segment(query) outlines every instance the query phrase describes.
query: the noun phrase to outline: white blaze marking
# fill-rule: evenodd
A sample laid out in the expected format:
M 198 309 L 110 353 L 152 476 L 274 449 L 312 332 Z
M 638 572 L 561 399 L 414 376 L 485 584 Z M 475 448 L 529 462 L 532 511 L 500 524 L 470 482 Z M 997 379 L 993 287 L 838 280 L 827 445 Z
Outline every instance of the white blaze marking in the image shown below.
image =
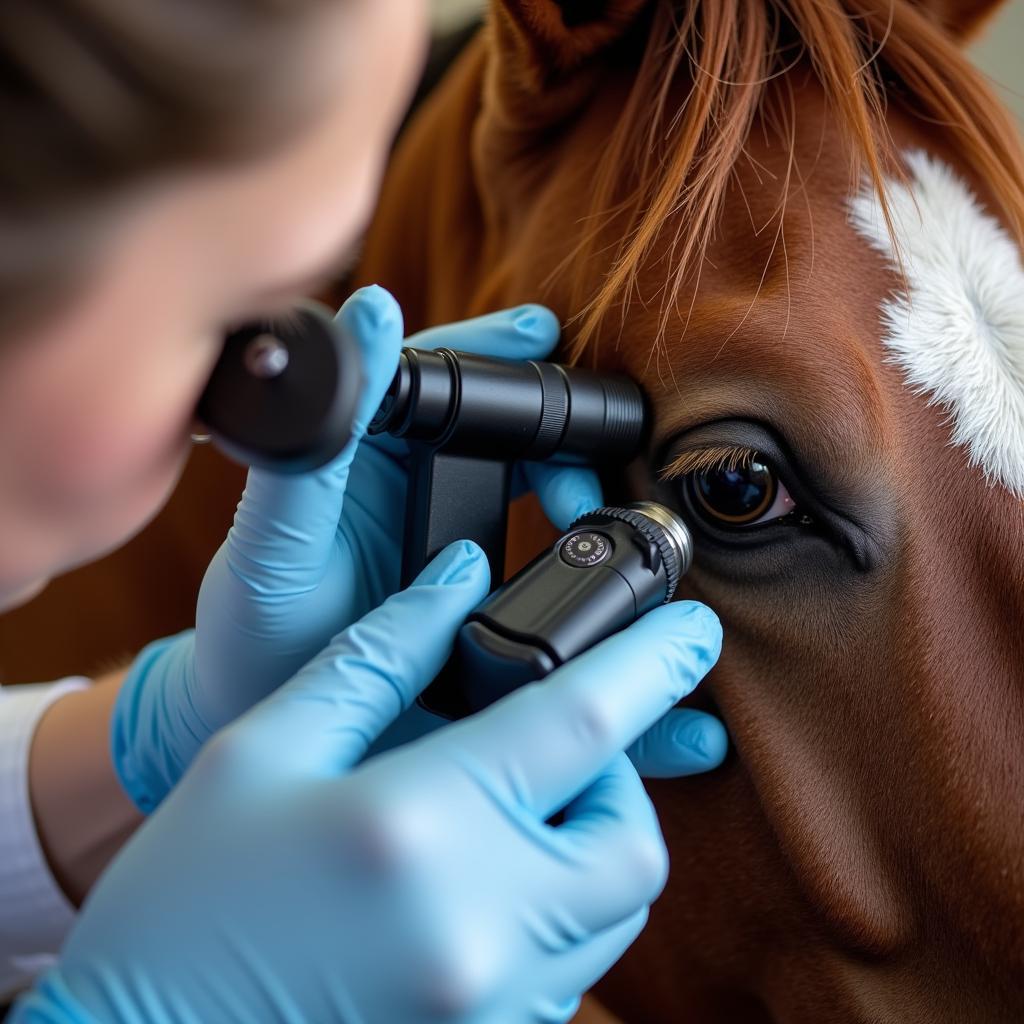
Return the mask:
M 1018 496 L 1024 496 L 1024 270 L 1018 248 L 1000 224 L 984 210 L 965 183 L 945 164 L 920 151 L 907 154 L 908 184 L 890 182 L 887 189 L 908 291 L 883 301 L 884 343 L 903 372 L 908 385 L 948 411 L 953 443 L 967 448 L 971 462 Z M 857 230 L 898 269 L 897 260 L 875 191 L 868 186 L 851 201 L 852 222 Z

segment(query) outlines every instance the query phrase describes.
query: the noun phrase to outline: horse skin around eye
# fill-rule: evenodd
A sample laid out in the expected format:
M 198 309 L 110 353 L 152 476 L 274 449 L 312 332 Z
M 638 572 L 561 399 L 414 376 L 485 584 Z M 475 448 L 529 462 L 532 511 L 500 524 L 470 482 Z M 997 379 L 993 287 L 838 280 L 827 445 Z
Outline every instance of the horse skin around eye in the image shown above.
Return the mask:
M 806 459 L 796 460 L 792 446 L 765 425 L 736 419 L 700 425 L 663 445 L 656 461 L 666 466 L 654 485 L 663 500 L 684 512 L 694 532 L 701 564 L 723 567 L 742 554 L 745 565 L 728 570 L 754 573 L 757 565 L 787 565 L 789 572 L 803 564 L 866 572 L 885 564 L 894 538 L 878 493 L 836 492 L 832 482 Z M 742 499 L 731 522 L 728 511 L 721 516 L 695 493 L 697 473 L 676 473 L 700 462 L 705 453 L 712 459 L 712 470 L 723 463 L 759 461 L 770 484 L 772 503 L 754 522 L 743 522 L 750 508 Z M 720 487 L 720 498 L 735 501 L 744 481 L 743 472 L 732 473 L 728 499 Z

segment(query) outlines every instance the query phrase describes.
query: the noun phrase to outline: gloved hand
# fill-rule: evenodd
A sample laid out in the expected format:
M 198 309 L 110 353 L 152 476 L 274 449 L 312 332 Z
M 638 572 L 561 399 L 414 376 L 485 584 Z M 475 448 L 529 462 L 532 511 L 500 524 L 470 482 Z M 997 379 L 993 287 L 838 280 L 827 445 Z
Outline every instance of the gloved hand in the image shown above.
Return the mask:
M 328 468 L 295 478 L 251 469 L 230 533 L 210 565 L 200 590 L 196 630 L 152 643 L 133 663 L 119 697 L 112 725 L 113 760 L 124 787 L 143 811 L 151 811 L 173 786 L 207 738 L 284 682 L 337 633 L 398 589 L 407 477 L 407 446 L 388 437 L 363 437 L 396 370 L 403 339 L 401 311 L 392 297 L 378 286 L 358 290 L 339 311 L 338 322 L 360 348 L 365 378 L 350 443 Z M 444 346 L 509 358 L 541 358 L 551 351 L 560 333 L 555 315 L 541 306 L 525 306 L 417 334 L 408 343 L 428 347 Z M 673 775 L 716 766 L 725 752 L 725 733 L 718 721 L 700 712 L 677 710 L 641 741 L 639 765 L 651 774 Z M 601 502 L 601 491 L 592 469 L 531 463 L 521 468 L 522 485 L 535 487 L 551 519 L 560 527 Z M 416 709 L 401 726 L 406 735 L 422 733 L 442 721 Z
M 696 684 L 717 657 L 721 638 L 716 618 L 702 606 L 682 603 L 662 607 L 550 676 L 475 716 L 390 753 L 359 763 L 374 737 L 442 667 L 460 623 L 487 591 L 487 566 L 480 550 L 464 542 L 448 547 L 412 585 L 346 630 L 291 681 L 207 744 L 184 779 L 117 857 L 90 896 L 58 964 L 14 1010 L 13 1023 L 212 1021 L 316 1021 L 493 1024 L 569 1020 L 583 991 L 601 976 L 638 934 L 666 876 L 667 857 L 654 814 L 634 768 L 619 752 Z M 555 827 L 545 823 L 562 807 L 565 820 Z
M 351 468 L 340 529 L 354 561 L 359 566 L 358 583 L 347 595 L 352 619 L 398 590 L 406 498 L 407 445 L 403 441 L 380 435 L 363 438 Z M 411 337 L 404 344 L 427 349 L 446 348 L 505 358 L 540 359 L 547 357 L 557 344 L 560 330 L 555 314 L 540 305 L 528 305 L 426 330 Z M 631 746 L 627 753 L 640 773 L 648 777 L 676 777 L 710 770 L 721 764 L 728 747 L 727 733 L 717 718 L 699 710 L 678 708 L 668 712 Z M 549 519 L 558 529 L 566 529 L 578 516 L 604 504 L 599 479 L 591 468 L 551 461 L 519 463 L 513 476 L 513 495 L 535 490 Z M 379 738 L 370 751 L 374 754 L 410 742 L 444 725 L 446 721 L 414 705 Z M 386 302 L 388 293 L 376 288 L 374 297 Z

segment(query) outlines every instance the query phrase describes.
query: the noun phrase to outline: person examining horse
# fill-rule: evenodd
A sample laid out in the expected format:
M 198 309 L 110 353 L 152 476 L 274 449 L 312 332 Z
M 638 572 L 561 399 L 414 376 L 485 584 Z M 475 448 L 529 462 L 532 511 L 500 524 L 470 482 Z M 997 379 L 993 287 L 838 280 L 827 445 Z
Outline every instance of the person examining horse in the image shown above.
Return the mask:
M 337 314 L 362 355 L 365 374 L 351 442 L 326 469 L 289 478 L 252 470 L 230 531 L 203 580 L 193 630 L 153 642 L 123 669 L 91 682 L 77 678 L 0 693 L 0 992 L 32 984 L 12 1011 L 12 1021 L 568 1020 L 587 990 L 639 934 L 668 871 L 664 839 L 637 770 L 680 776 L 715 767 L 725 753 L 722 726 L 709 714 L 675 707 L 717 660 L 722 636 L 715 614 L 697 601 L 665 605 L 553 675 L 474 718 L 368 758 L 368 752 L 445 663 L 457 628 L 488 591 L 487 561 L 473 544 L 451 544 L 403 591 L 397 585 L 407 458 L 402 448 L 362 436 L 397 367 L 404 331 L 400 307 L 381 287 L 359 289 Z M 0 158 L 0 318 L 0 607 L 27 601 L 53 577 L 120 544 L 154 515 L 174 486 L 186 456 L 197 400 L 234 323 L 277 314 L 336 268 L 367 220 L 386 155 L 420 63 L 426 12 L 415 0 L 205 0 L 200 4 L 163 0 L 11 0 L 0 14 L 0 107 L 9 144 Z M 503 312 L 438 328 L 409 342 L 519 359 L 544 357 L 558 341 L 559 321 L 542 306 L 520 303 Z M 558 525 L 602 502 L 595 473 L 573 466 L 530 471 L 533 486 Z

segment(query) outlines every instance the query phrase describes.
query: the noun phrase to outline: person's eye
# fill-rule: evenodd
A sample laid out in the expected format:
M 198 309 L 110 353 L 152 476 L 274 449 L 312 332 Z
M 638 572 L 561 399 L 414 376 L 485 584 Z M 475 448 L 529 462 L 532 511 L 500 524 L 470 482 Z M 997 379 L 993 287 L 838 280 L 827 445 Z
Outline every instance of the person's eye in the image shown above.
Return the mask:
M 787 519 L 801 522 L 806 520 L 769 457 L 752 449 L 736 447 L 712 447 L 688 452 L 677 460 L 663 476 L 663 480 L 671 481 L 683 507 L 692 517 L 718 530 L 743 530 Z

